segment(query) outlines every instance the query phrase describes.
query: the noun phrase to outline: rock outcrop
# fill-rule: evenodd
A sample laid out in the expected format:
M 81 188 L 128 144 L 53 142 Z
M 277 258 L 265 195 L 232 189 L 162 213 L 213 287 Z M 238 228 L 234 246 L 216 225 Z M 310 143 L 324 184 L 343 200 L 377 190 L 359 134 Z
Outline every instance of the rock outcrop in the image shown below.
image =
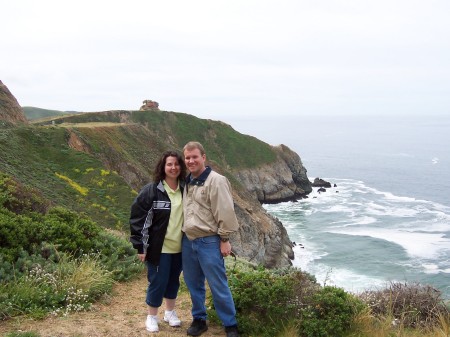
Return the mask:
M 16 99 L 11 93 L 7 87 L 3 84 L 0 79 L 0 121 L 1 121 L 13 124 L 28 123 L 23 110 Z
M 151 100 L 145 100 L 144 99 L 143 104 L 140 108 L 140 110 L 159 110 L 159 103 L 155 101 Z
M 231 236 L 232 249 L 240 256 L 253 263 L 264 266 L 268 268 L 278 268 L 292 265 L 292 261 L 294 258 L 294 253 L 292 249 L 292 243 L 283 224 L 276 218 L 267 213 L 260 204 L 254 206 L 254 208 L 248 208 L 248 202 L 242 200 L 236 193 L 234 196 L 236 213 L 240 226 L 239 231 Z
M 331 183 L 322 179 L 317 177 L 318 178 L 315 178 L 311 186 L 314 187 L 331 188 Z
M 235 174 L 240 183 L 262 203 L 275 203 L 292 200 L 296 200 L 303 197 L 312 191 L 311 184 L 306 174 L 307 170 L 304 167 L 299 156 L 285 145 L 281 145 L 273 147 L 277 153 L 278 159 L 275 163 L 269 164 L 255 168 L 248 169 L 237 172 Z

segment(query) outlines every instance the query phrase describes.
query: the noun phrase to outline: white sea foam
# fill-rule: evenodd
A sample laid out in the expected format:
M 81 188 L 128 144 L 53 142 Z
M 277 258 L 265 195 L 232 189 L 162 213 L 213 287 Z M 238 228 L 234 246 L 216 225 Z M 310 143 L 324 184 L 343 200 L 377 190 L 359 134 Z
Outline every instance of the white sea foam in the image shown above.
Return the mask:
M 389 281 L 396 281 L 394 280 L 385 280 L 356 273 L 348 269 L 338 268 L 334 268 L 316 261 L 314 264 L 310 264 L 306 269 L 302 268 L 301 269 L 315 276 L 318 283 L 322 285 L 336 286 L 344 289 L 349 292 L 358 293 L 367 290 L 374 290 L 383 288 L 387 285 Z
M 352 230 L 335 230 L 330 232 L 341 234 L 360 236 L 365 236 L 385 240 L 402 246 L 410 256 L 429 259 L 438 258 L 442 252 L 450 253 L 450 239 L 445 237 L 445 235 L 441 233 L 430 233 L 410 232 L 401 230 L 382 228 L 378 228 L 374 229 L 370 228 L 359 228 Z
M 438 265 L 433 263 L 428 264 L 426 263 L 422 264 L 422 265 L 424 269 L 425 273 L 430 274 L 437 274 L 442 270 L 440 270 Z
M 380 216 L 380 215 L 384 216 L 388 215 L 392 216 L 405 217 L 415 217 L 418 213 L 417 209 L 412 208 L 404 207 L 393 205 L 386 204 L 384 205 L 378 204 L 374 202 L 368 202 L 366 205 L 366 209 L 365 211 L 369 214 Z
M 379 194 L 384 195 L 387 200 L 397 202 L 414 202 L 418 201 L 417 199 L 409 197 L 403 196 L 397 196 L 389 192 L 382 192 L 378 191 L 377 194 Z
M 343 220 L 333 221 L 329 227 L 330 228 L 337 228 L 363 225 L 367 225 L 372 224 L 377 222 L 377 219 L 373 217 L 367 216 L 363 216 L 361 217 L 355 217 L 351 219 L 351 221 L 347 220 Z
M 351 208 L 344 205 L 334 205 L 326 209 L 322 209 L 322 212 L 331 213 L 329 212 L 342 213 L 347 213 L 354 214 L 355 212 L 355 210 Z
M 293 266 L 297 267 L 303 270 L 307 271 L 311 269 L 311 263 L 316 260 L 320 260 L 320 259 L 325 256 L 329 254 L 325 252 L 319 253 L 319 250 L 315 248 L 313 244 L 307 243 L 303 244 L 301 243 L 293 247 L 294 255 Z

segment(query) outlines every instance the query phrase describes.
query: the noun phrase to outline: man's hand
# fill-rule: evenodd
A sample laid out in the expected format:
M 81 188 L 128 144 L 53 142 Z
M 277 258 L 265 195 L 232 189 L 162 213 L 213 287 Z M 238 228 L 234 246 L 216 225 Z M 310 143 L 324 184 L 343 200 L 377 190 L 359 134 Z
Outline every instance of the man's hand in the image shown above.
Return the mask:
M 141 262 L 144 262 L 145 260 L 146 254 L 138 254 L 138 257 Z
M 231 251 L 231 245 L 229 241 L 223 242 L 222 240 L 220 243 L 220 250 L 223 257 L 226 257 L 230 255 Z

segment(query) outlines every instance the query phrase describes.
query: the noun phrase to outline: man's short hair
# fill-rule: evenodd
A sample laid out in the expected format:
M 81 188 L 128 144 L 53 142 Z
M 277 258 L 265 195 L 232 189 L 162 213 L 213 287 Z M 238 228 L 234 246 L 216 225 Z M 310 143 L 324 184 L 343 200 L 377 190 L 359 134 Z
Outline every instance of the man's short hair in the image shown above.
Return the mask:
M 189 150 L 199 149 L 201 155 L 205 155 L 205 151 L 204 148 L 201 143 L 200 143 L 196 141 L 189 141 L 183 148 L 183 153 L 186 149 L 187 150 L 191 151 Z

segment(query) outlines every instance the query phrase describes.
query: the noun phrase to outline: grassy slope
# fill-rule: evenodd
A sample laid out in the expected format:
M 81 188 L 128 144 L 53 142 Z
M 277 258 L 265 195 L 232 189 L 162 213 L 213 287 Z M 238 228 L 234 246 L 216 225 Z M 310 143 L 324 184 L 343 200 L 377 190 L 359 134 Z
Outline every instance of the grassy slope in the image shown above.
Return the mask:
M 109 168 L 125 164 L 135 170 L 141 176 L 150 178 L 152 170 L 158 157 L 165 149 L 181 149 L 188 140 L 198 140 L 204 144 L 209 159 L 219 165 L 231 179 L 230 170 L 251 167 L 276 160 L 276 156 L 269 145 L 250 136 L 240 134 L 222 122 L 200 119 L 188 114 L 158 111 L 147 112 L 139 111 L 93 113 L 67 116 L 58 118 L 57 123 L 83 123 L 66 127 L 43 125 L 34 125 L 0 129 L 0 170 L 12 175 L 24 184 L 32 186 L 42 191 L 43 195 L 56 204 L 86 213 L 103 226 L 126 230 L 130 205 L 136 193 L 123 178 Z M 74 150 L 68 146 L 69 132 L 73 132 L 89 146 L 91 154 Z M 115 122 L 118 126 L 95 126 L 95 122 Z M 124 115 L 129 124 L 122 125 Z M 137 190 L 142 186 L 132 186 Z
M 0 161 L 0 170 L 13 176 L 26 185 L 32 186 L 42 191 L 43 195 L 57 205 L 62 205 L 74 210 L 87 213 L 95 220 L 107 227 L 115 227 L 122 228 L 127 221 L 129 206 L 134 196 L 133 192 L 120 176 L 105 169 L 101 161 L 92 156 L 69 148 L 67 144 L 67 130 L 59 128 L 36 127 L 30 126 L 0 130 L 0 151 L 2 155 Z
M 237 169 L 257 166 L 261 164 L 272 162 L 277 158 L 270 146 L 254 137 L 242 134 L 236 131 L 230 126 L 222 122 L 198 118 L 188 114 L 163 111 L 110 111 L 101 113 L 90 113 L 60 117 L 55 120 L 56 124 L 65 123 L 97 123 L 112 122 L 121 123 L 125 117 L 132 122 L 146 127 L 151 134 L 158 140 L 170 146 L 181 149 L 185 143 L 191 140 L 200 141 L 205 147 L 208 157 L 225 168 Z M 47 120 L 40 124 L 48 124 L 51 122 Z
M 24 112 L 27 119 L 30 120 L 49 117 L 56 116 L 64 115 L 68 114 L 68 112 L 56 110 L 38 108 L 36 107 L 26 106 L 24 107 L 23 108 Z

